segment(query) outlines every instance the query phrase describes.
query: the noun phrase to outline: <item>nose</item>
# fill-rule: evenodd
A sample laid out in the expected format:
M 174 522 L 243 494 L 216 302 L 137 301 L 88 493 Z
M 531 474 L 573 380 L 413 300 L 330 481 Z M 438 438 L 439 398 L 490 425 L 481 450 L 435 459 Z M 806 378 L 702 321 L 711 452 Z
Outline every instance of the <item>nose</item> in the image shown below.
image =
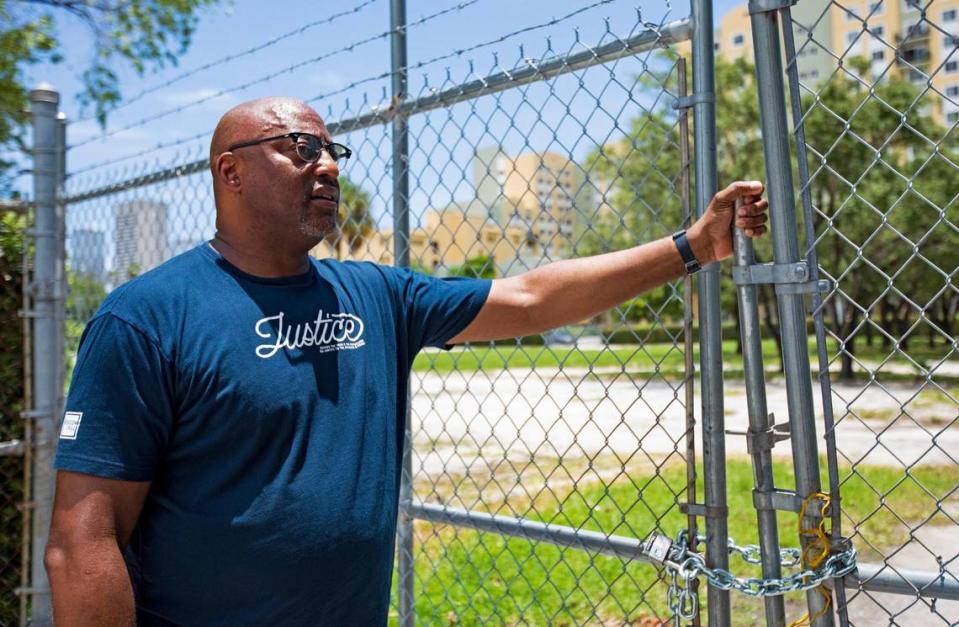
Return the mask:
M 324 175 L 336 178 L 339 176 L 339 169 L 337 163 L 326 149 L 321 149 L 319 158 L 315 164 L 315 170 L 318 176 Z

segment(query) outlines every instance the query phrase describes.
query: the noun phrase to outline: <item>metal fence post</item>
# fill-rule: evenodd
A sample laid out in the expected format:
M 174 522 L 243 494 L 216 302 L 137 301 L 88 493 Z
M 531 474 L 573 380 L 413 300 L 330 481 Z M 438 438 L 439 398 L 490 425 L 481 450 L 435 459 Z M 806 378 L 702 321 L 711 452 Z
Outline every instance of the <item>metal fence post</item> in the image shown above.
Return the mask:
M 750 8 L 756 66 L 756 72 L 771 221 L 771 232 L 775 264 L 796 264 L 800 259 L 794 190 L 791 167 L 788 125 L 777 13 L 752 0 Z M 793 460 L 797 493 L 800 499 L 821 491 L 817 442 L 808 350 L 808 337 L 802 293 L 790 293 L 777 289 L 777 303 L 781 325 L 783 356 Z M 807 600 L 812 626 L 821 627 L 835 623 L 827 605 L 829 591 L 807 590 Z M 814 506 L 806 511 L 803 528 L 817 528 L 821 519 Z M 804 549 L 809 538 L 801 537 Z
M 398 598 L 399 624 L 404 627 L 411 627 L 415 624 L 414 593 L 413 522 L 411 510 L 412 498 L 412 466 L 411 387 L 407 381 L 407 402 L 405 410 L 405 420 L 402 467 L 400 480 L 399 511 L 397 538 Z M 409 180 L 408 117 L 398 110 L 392 121 L 393 208 L 395 265 L 409 267 L 410 263 L 409 230 Z M 394 106 L 405 100 L 407 93 L 407 64 L 406 11 L 405 0 L 390 0 L 392 97 Z
M 759 318 L 757 285 L 744 285 L 737 285 L 737 293 L 740 324 L 749 425 L 747 435 L 751 452 L 755 490 L 754 494 L 769 497 L 775 488 L 771 450 L 775 439 L 774 425 L 768 412 Z M 757 518 L 763 578 L 781 578 L 781 565 L 776 511 L 770 507 L 757 509 Z M 738 227 L 734 232 L 735 263 L 736 267 L 748 267 L 756 263 L 753 244 Z M 786 625 L 783 596 L 765 596 L 764 601 L 766 624 L 770 627 Z
M 700 352 L 704 482 L 704 491 L 707 567 L 728 569 L 728 527 L 726 507 L 726 472 L 723 393 L 721 320 L 719 285 L 719 263 L 713 263 L 703 268 L 697 283 L 700 335 Z M 717 189 L 714 55 L 712 6 L 711 0 L 691 0 L 692 33 L 696 205 L 697 215 L 701 216 Z M 730 601 L 728 592 L 708 585 L 708 625 L 719 627 L 730 624 Z
M 57 301 L 61 296 L 57 289 L 57 264 L 61 245 L 56 203 L 59 164 L 57 118 L 59 95 L 50 85 L 43 83 L 30 92 L 33 133 L 33 172 L 35 215 L 32 233 L 34 244 L 34 259 L 31 286 L 33 305 L 33 402 L 29 415 L 33 420 L 34 449 L 32 458 L 33 500 L 31 551 L 31 625 L 47 625 L 52 623 L 49 585 L 43 562 L 51 518 L 54 484 L 52 464 L 56 441 L 55 433 L 57 405 L 62 395 L 57 349 L 62 343 L 58 340 Z

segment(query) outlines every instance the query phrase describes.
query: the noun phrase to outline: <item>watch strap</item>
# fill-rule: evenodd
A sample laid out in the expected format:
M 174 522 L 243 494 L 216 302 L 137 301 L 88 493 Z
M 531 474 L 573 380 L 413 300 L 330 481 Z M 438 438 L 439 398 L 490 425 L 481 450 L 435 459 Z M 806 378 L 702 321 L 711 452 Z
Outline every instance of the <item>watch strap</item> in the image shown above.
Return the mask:
M 688 275 L 692 275 L 700 270 L 701 266 L 699 262 L 696 258 L 689 243 L 685 230 L 681 230 L 673 234 L 672 238 L 675 243 L 683 261 Z

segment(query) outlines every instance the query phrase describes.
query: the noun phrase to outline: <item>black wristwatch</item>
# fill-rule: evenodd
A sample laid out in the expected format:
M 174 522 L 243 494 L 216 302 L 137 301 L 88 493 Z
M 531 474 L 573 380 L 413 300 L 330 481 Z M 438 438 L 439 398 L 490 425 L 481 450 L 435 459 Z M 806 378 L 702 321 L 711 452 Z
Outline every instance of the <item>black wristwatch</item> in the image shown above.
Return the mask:
M 689 276 L 701 270 L 701 266 L 699 262 L 696 258 L 689 243 L 685 230 L 681 230 L 673 234 L 672 238 L 675 243 L 680 254 L 685 264 L 686 271 Z

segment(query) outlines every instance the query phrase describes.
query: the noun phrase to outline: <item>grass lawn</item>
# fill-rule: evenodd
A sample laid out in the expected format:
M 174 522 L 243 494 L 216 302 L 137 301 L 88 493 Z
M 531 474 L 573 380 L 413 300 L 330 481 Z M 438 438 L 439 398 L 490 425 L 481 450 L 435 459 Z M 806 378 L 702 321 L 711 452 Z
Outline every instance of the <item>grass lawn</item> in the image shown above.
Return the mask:
M 641 619 L 666 618 L 666 586 L 652 566 L 529 541 L 416 521 L 416 608 L 418 625 L 491 625 L 498 624 L 605 625 L 642 624 Z M 612 482 L 581 483 L 577 491 L 544 490 L 533 502 L 508 503 L 515 510 L 528 511 L 530 518 L 627 536 L 643 537 L 657 525 L 671 536 L 686 523 L 675 502 L 685 500 L 685 466 L 673 463 L 654 473 L 648 468 L 631 471 L 636 483 L 622 476 Z M 893 468 L 859 467 L 852 476 L 848 468 L 842 469 L 846 535 L 853 531 L 861 562 L 881 560 L 868 544 L 886 549 L 899 546 L 909 538 L 908 524 L 916 524 L 937 510 L 936 499 L 955 500 L 959 469 L 952 467 L 915 468 L 907 478 Z M 729 534 L 740 544 L 756 542 L 756 520 L 751 501 L 752 475 L 748 459 L 728 460 Z M 760 625 L 761 602 L 733 593 L 733 610 L 737 624 L 751 624 L 752 615 Z M 779 517 L 782 546 L 797 546 L 796 515 L 783 513 Z M 778 486 L 792 486 L 791 465 L 780 461 L 775 469 Z M 802 593 L 787 596 L 790 620 L 805 612 Z M 759 571 L 733 556 L 730 563 L 735 574 L 758 576 Z M 941 515 L 928 524 L 944 524 L 949 520 Z M 486 500 L 492 511 L 504 504 Z M 396 624 L 395 607 L 390 624 Z M 540 486 L 526 486 L 533 493 Z
M 509 368 L 609 368 L 622 369 L 629 374 L 642 375 L 657 373 L 669 377 L 682 377 L 684 370 L 683 344 L 658 343 L 654 344 L 617 345 L 613 348 L 594 348 L 582 349 L 568 345 L 534 346 L 507 345 L 493 346 L 486 344 L 455 348 L 449 351 L 429 349 L 418 354 L 413 365 L 414 372 L 434 371 L 441 374 L 455 371 L 468 372 Z M 878 342 L 871 348 L 862 342 L 857 345 L 856 358 L 878 365 L 888 358 L 877 376 L 883 381 L 914 380 L 918 374 L 913 364 L 896 351 L 889 359 L 890 350 L 882 349 Z M 909 355 L 918 363 L 932 366 L 945 357 L 959 362 L 959 355 L 950 354 L 951 347 L 940 342 L 930 349 L 925 343 L 916 341 L 909 347 Z M 742 374 L 742 357 L 738 354 L 735 340 L 728 339 L 723 342 L 723 360 L 730 375 Z M 776 346 L 772 339 L 764 339 L 762 345 L 766 370 L 775 369 L 779 363 Z M 815 338 L 809 339 L 809 353 L 813 370 L 819 370 Z M 941 383 L 959 383 L 959 376 L 938 372 L 934 377 Z M 839 344 L 830 338 L 827 342 L 828 356 L 835 357 Z M 698 369 L 699 347 L 694 346 L 694 359 Z M 857 377 L 868 378 L 868 374 L 858 367 Z M 837 359 L 831 363 L 830 370 L 838 369 L 839 363 Z M 907 369 L 893 372 L 893 366 Z

